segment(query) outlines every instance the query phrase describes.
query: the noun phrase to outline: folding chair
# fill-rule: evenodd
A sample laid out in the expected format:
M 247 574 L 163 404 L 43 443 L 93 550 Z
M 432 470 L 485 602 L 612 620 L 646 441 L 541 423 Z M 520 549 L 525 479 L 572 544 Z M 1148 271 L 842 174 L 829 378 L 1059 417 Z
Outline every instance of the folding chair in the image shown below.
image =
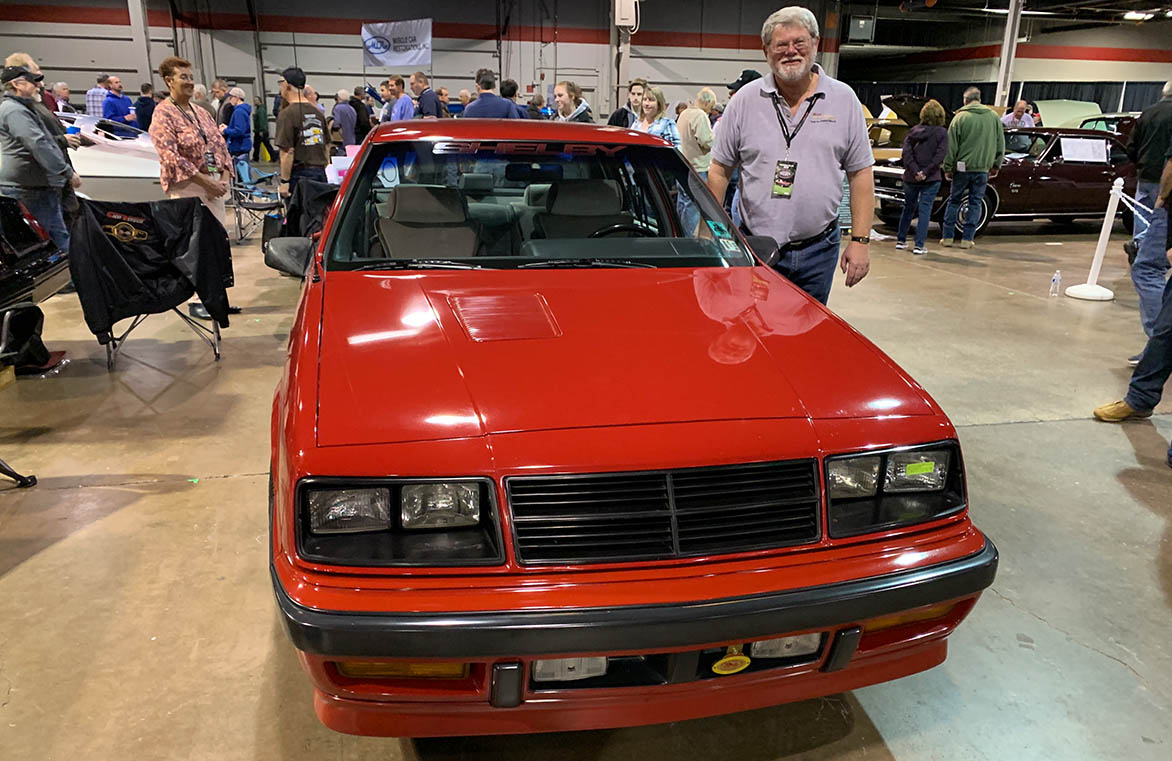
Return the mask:
M 270 216 L 278 217 L 284 214 L 284 205 L 276 190 L 270 187 L 261 187 L 272 180 L 277 174 L 257 172 L 245 158 L 241 157 L 235 163 L 236 175 L 231 188 L 231 198 L 236 226 L 236 243 L 242 243 Z
M 4 311 L 0 320 L 0 373 L 8 362 L 15 361 L 17 353 L 16 347 L 9 345 L 12 339 L 9 327 L 13 312 L 17 307 L 30 306 L 32 304 L 19 304 L 14 306 L 13 310 Z M 33 475 L 25 476 L 17 472 L 2 459 L 0 459 L 0 474 L 15 481 L 18 488 L 28 488 L 36 485 L 38 479 Z M 0 388 L 4 386 L 3 377 L 0 374 Z

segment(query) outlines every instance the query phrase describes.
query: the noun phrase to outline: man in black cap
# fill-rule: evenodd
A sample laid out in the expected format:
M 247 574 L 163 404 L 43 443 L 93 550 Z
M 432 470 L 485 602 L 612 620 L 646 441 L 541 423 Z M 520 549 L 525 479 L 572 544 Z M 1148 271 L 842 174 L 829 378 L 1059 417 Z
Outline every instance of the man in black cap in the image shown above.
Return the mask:
M 0 73 L 4 96 L 0 103 L 0 194 L 22 201 L 62 251 L 69 251 L 69 233 L 62 214 L 62 190 L 67 184 L 75 188 L 82 183 L 35 109 L 40 97 L 39 83 L 44 75 L 31 72 L 23 66 L 7 66 Z
M 284 196 L 289 196 L 299 180 L 306 179 L 326 183 L 325 167 L 329 164 L 329 135 L 325 125 L 325 115 L 305 98 L 306 76 L 300 68 L 290 67 L 283 71 L 279 83 L 281 96 L 286 105 L 282 107 L 278 116 L 274 141 L 280 152 L 280 179 L 279 192 Z
M 742 71 L 740 77 L 727 85 L 729 99 L 742 87 L 746 84 L 755 80 L 760 79 L 762 75 L 758 71 L 746 69 Z

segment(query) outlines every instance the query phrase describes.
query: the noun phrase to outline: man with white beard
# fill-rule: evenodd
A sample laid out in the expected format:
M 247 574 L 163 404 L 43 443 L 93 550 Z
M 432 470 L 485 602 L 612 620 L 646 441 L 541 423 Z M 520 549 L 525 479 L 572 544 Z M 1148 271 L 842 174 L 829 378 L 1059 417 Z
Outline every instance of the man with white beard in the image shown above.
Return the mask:
M 771 73 L 740 88 L 726 108 L 711 153 L 708 187 L 717 199 L 723 199 L 729 178 L 738 165 L 741 169 L 740 213 L 745 234 L 773 237 L 781 249 L 774 268 L 820 302 L 827 303 L 836 262 L 845 274 L 848 288 L 863 280 L 869 269 L 869 238 L 874 206 L 873 158 L 860 102 L 850 87 L 830 77 L 814 61 L 820 41 L 817 20 L 807 8 L 792 5 L 769 15 L 762 28 L 763 50 Z M 842 198 L 844 172 L 849 181 L 852 223 L 851 240 L 841 254 L 837 211 Z

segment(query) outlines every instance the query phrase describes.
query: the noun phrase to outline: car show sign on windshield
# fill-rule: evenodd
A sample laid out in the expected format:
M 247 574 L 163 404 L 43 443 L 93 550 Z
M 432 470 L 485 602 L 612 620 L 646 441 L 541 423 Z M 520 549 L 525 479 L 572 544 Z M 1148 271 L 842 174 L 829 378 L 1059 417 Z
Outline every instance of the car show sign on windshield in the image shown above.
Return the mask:
M 1099 138 L 1061 137 L 1061 154 L 1066 162 L 1091 163 L 1109 163 L 1107 141 Z
M 422 64 L 430 65 L 432 58 L 432 18 L 422 19 L 362 24 L 362 35 L 365 66 L 382 67 L 415 66 Z

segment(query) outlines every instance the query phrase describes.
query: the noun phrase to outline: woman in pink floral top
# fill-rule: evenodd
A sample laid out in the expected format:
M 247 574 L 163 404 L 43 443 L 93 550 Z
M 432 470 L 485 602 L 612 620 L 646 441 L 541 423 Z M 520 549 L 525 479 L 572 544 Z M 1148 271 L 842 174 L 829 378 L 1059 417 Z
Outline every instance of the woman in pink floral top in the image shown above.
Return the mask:
M 189 61 L 176 57 L 169 57 L 160 64 L 159 71 L 172 95 L 156 105 L 149 132 L 160 161 L 160 178 L 163 190 L 171 198 L 198 197 L 226 227 L 225 198 L 229 190 L 233 169 L 225 141 L 218 127 L 208 113 L 191 102 L 194 91 L 194 82 Z

